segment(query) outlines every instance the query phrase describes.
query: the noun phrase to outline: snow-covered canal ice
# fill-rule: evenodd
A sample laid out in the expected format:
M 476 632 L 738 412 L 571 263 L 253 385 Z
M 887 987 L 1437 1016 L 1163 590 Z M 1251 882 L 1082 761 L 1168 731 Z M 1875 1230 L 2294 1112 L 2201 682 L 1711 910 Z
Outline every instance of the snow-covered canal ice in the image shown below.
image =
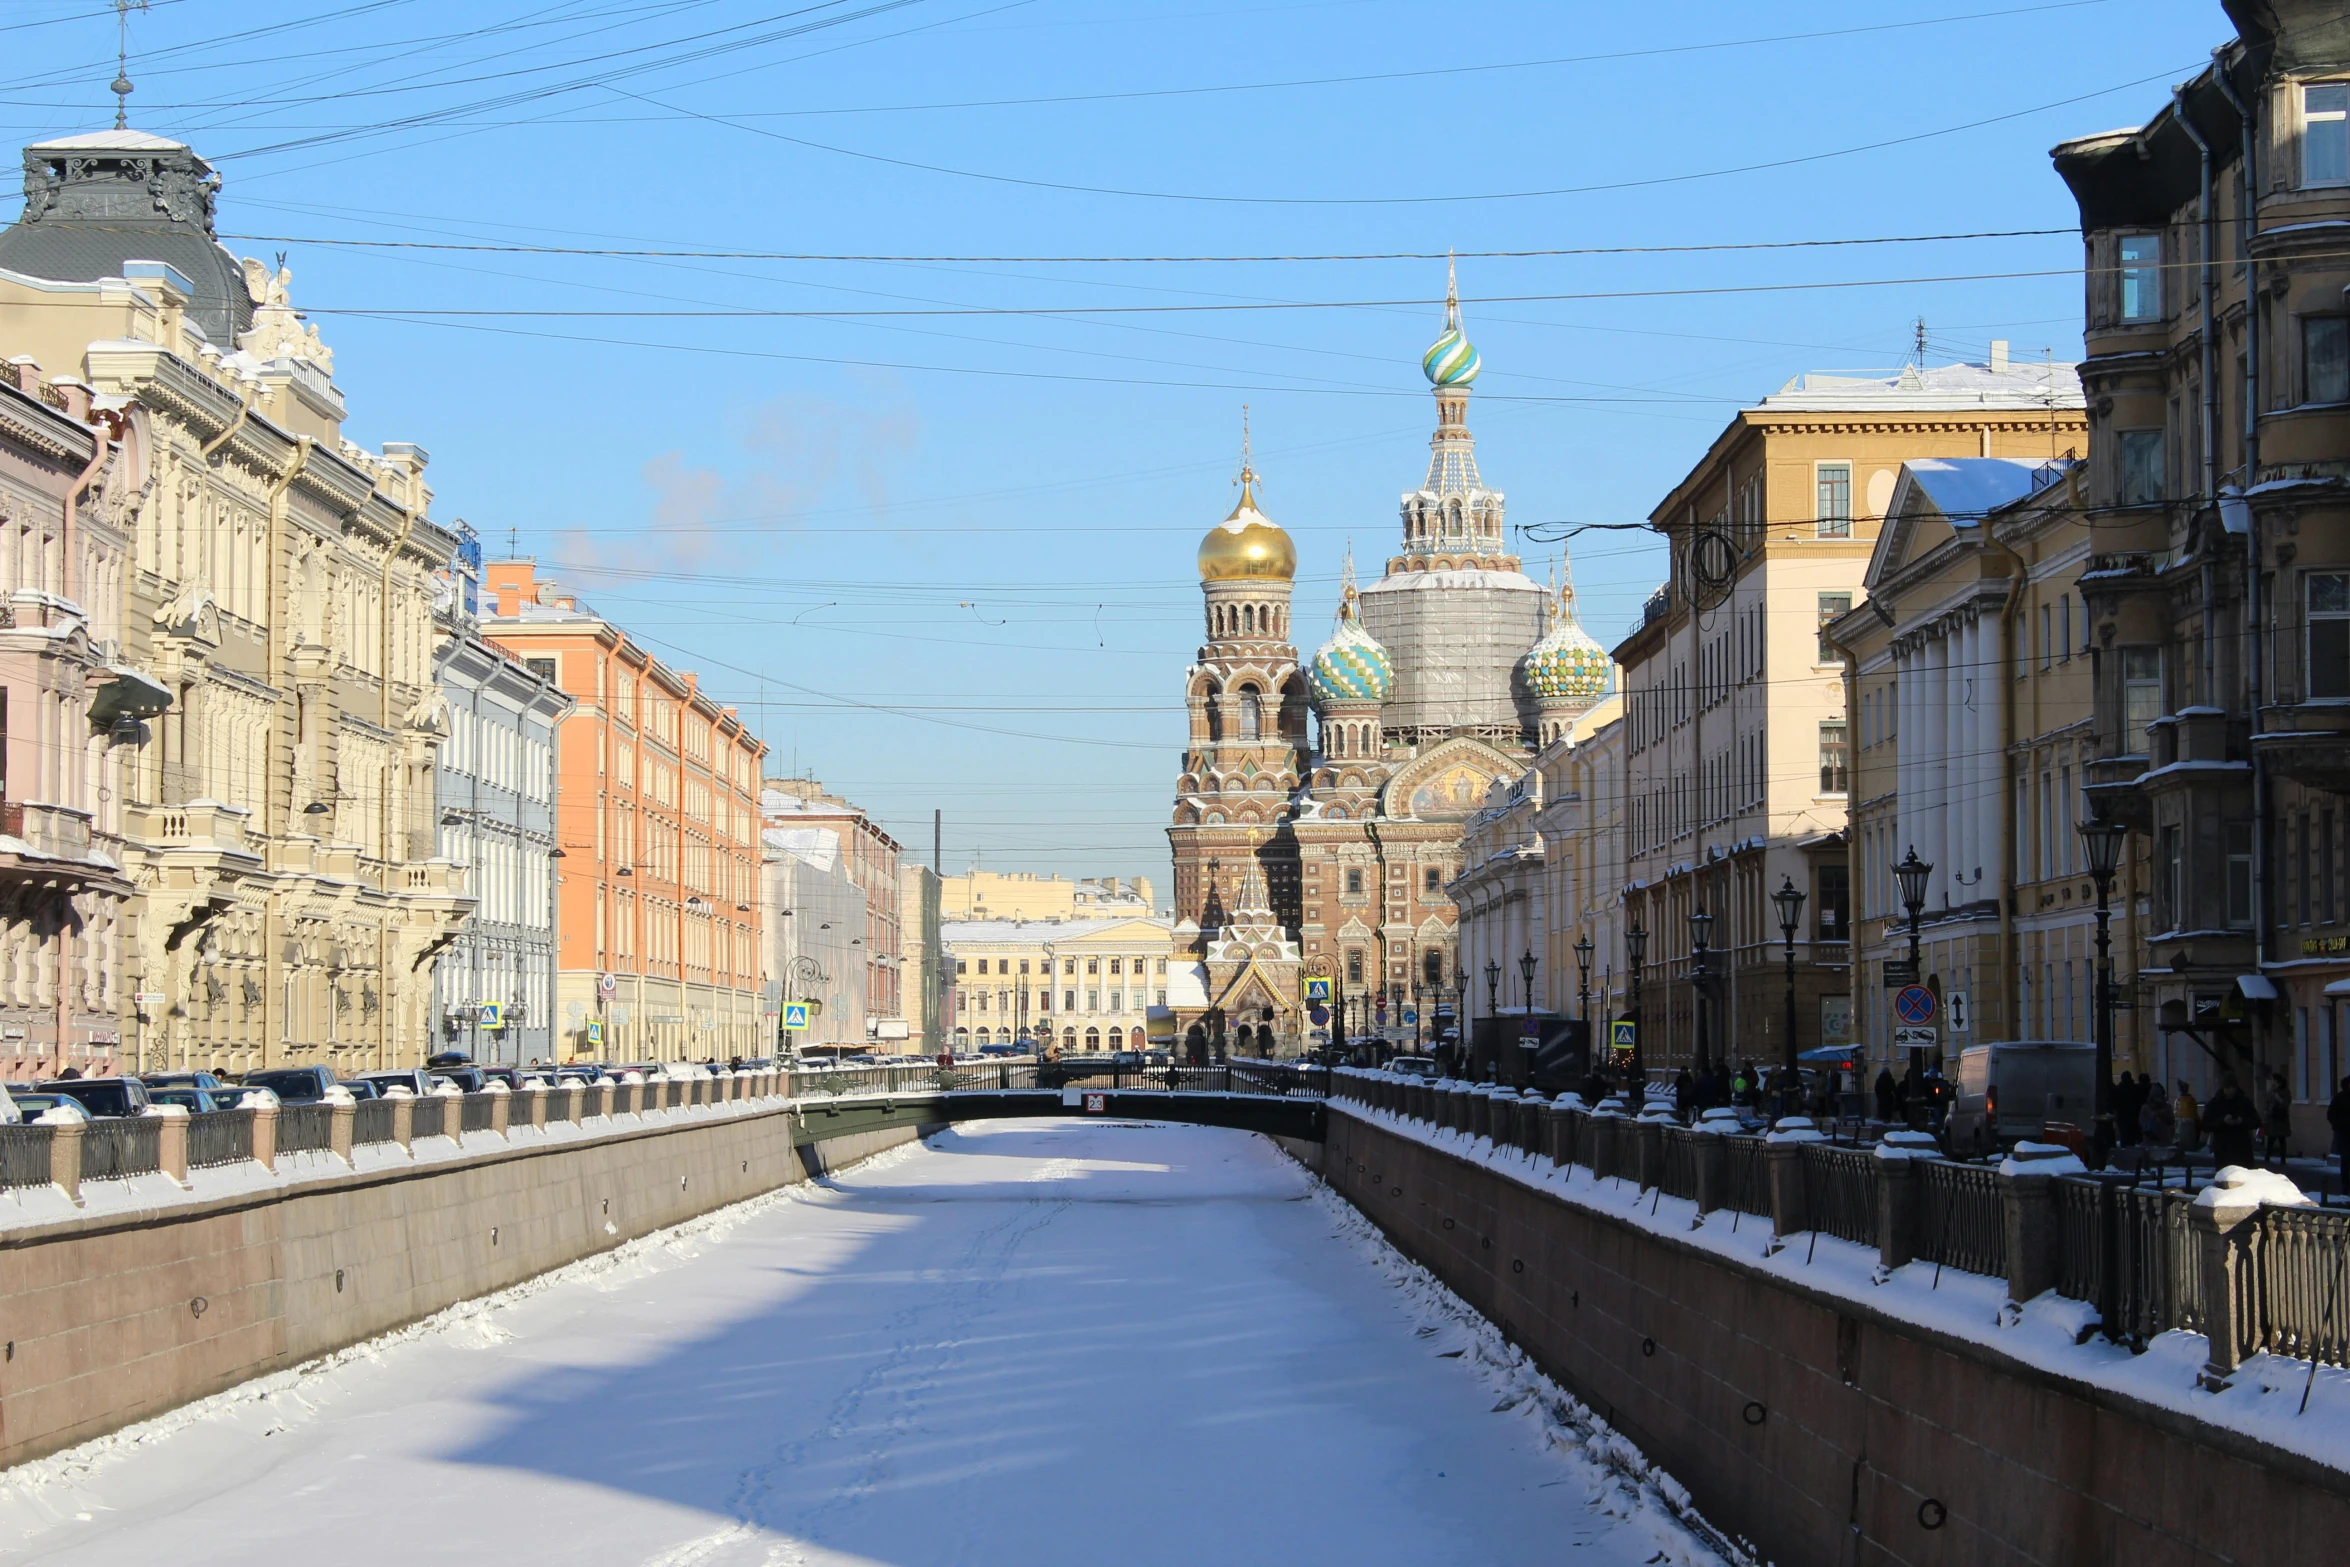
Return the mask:
M 979 1123 L 647 1240 L 393 1336 L 0 1478 L 0 1547 L 12 1559 L 91 1563 L 622 1563 L 664 1567 L 875 1563 L 906 1567 L 1249 1563 L 1342 1564 L 1717 1561 L 1658 1498 L 1556 1422 L 1557 1394 L 1268 1142 L 1240 1131 L 1068 1121 Z

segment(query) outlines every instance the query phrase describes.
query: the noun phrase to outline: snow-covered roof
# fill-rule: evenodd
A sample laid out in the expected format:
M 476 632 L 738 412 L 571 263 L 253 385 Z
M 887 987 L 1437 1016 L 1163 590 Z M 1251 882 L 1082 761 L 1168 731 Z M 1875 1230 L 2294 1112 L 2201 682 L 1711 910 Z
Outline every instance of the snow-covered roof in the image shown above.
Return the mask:
M 1170 964 L 1167 979 L 1167 1005 L 1173 1009 L 1204 1009 L 1209 1003 L 1205 965 L 1196 963 Z
M 107 129 L 72 135 L 30 145 L 25 150 L 32 153 L 120 151 L 132 152 L 151 151 L 186 151 L 189 145 L 174 139 L 130 129 Z
M 2074 464 L 2061 460 L 1976 457 L 1911 459 L 1903 465 L 1912 482 L 1946 518 L 1962 523 L 1976 522 L 1991 511 L 2035 493 L 2064 476 Z
M 1395 572 L 1361 589 L 1363 595 L 1416 591 L 1438 591 L 1467 588 L 1515 590 L 1539 595 L 1545 592 L 1543 586 L 1520 572 L 1472 568 Z
M 1913 365 L 1892 372 L 1863 374 L 1818 372 L 1797 376 L 1757 405 L 1763 411 L 1927 410 L 2084 408 L 2085 402 L 2075 363 L 2012 361 L 2002 370 L 1979 364 L 1950 364 L 1921 369 Z
M 834 869 L 838 862 L 841 837 L 836 829 L 815 827 L 763 828 L 762 841 L 766 847 L 790 854 L 817 869 L 827 871 Z
M 999 943 L 1032 944 L 1077 940 L 1136 925 L 1150 925 L 1155 934 L 1167 931 L 1166 923 L 1136 915 L 1108 918 L 1086 919 L 997 919 L 941 921 L 940 938 L 942 945 Z

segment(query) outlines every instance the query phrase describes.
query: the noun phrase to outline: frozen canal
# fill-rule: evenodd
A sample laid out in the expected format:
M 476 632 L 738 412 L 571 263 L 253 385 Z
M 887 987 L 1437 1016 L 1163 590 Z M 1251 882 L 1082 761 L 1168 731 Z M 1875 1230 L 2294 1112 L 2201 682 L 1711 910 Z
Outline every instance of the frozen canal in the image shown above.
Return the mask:
M 1238 1131 L 1057 1121 L 981 1123 L 884 1156 L 827 1183 L 745 1205 L 315 1367 L 0 1478 L 0 1548 L 12 1559 L 91 1563 L 314 1561 L 377 1563 L 885 1564 L 1029 1567 L 1210 1563 L 1367 1564 L 1713 1561 L 1645 1487 L 1627 1483 L 1545 1413 L 1541 1387 L 1266 1142 Z

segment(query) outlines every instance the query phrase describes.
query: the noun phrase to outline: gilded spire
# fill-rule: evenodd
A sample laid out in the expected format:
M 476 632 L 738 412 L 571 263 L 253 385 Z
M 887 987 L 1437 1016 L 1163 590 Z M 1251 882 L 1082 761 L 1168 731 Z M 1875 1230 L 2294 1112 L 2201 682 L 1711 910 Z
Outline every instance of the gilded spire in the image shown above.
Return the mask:
M 1241 510 L 1258 510 L 1253 493 L 1254 485 L 1259 482 L 1252 465 L 1251 452 L 1250 405 L 1243 404 L 1243 437 L 1238 477 L 1236 481 L 1242 494 L 1233 514 L 1237 516 Z

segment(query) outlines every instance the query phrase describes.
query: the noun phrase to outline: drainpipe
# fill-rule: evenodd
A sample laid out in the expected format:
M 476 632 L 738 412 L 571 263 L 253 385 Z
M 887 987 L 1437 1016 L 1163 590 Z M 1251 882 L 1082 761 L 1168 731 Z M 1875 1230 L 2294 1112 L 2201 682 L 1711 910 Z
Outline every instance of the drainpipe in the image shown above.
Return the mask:
M 239 404 L 236 414 L 227 426 L 216 437 L 200 446 L 200 458 L 207 463 L 231 441 L 245 425 L 251 413 L 250 403 L 239 393 Z
M 2216 492 L 2216 434 L 2217 400 L 2213 248 L 2214 228 L 2211 146 L 2188 115 L 2183 87 L 2173 86 L 2173 119 L 2196 147 L 2199 160 L 2199 238 L 2201 282 L 2200 369 L 2203 412 L 2200 442 L 2198 499 L 2209 505 Z M 2216 571 L 2208 555 L 2200 570 L 2202 598 L 2202 702 L 2216 702 Z
M 2001 1003 L 2007 1026 L 2018 1039 L 2024 1037 L 2015 1003 L 2020 987 L 2014 981 L 2019 968 L 2015 929 L 2016 878 L 2015 871 L 2018 846 L 2015 840 L 2014 778 L 2017 713 L 2013 668 L 2021 648 L 2016 625 L 2029 575 L 2028 566 L 2019 552 L 1991 536 L 1989 518 L 1981 524 L 1988 544 L 2006 555 L 2010 563 L 2009 584 L 1997 618 L 2000 632 L 1999 662 L 1995 680 L 1999 693 L 2001 748 L 2000 765 L 2001 793 L 1993 808 L 1998 827 L 2000 879 L 1998 898 Z M 2068 484 L 2068 499 L 2077 504 L 2077 479 Z
M 312 436 L 297 436 L 294 456 L 283 475 L 273 482 L 268 493 L 269 540 L 267 549 L 268 595 L 266 611 L 272 625 L 267 640 L 266 678 L 273 689 L 284 692 L 284 630 L 282 561 L 292 485 L 305 470 L 314 445 Z M 282 964 L 279 941 L 280 904 L 274 895 L 263 902 L 263 948 L 265 973 L 259 1046 L 264 1064 L 272 1064 L 280 1043 L 290 998 L 275 969 Z M 262 804 L 265 853 L 270 855 L 270 869 L 275 869 L 274 845 L 281 832 L 275 781 L 265 781 Z M 270 763 L 272 767 L 280 751 L 279 738 L 287 713 L 283 699 L 275 707 Z M 244 421 L 243 408 L 237 421 L 207 451 L 226 441 Z
M 120 415 L 93 413 L 92 418 L 106 421 L 110 430 L 96 433 L 93 457 L 66 491 L 61 512 L 59 598 L 72 600 L 74 527 L 79 499 L 92 483 L 108 458 L 112 440 L 120 436 Z M 56 935 L 55 1042 L 59 1072 L 67 1066 L 70 1037 L 72 936 L 75 914 L 73 890 L 67 888 L 59 892 L 59 924 Z
M 2256 234 L 2258 127 L 2255 111 L 2234 86 L 2221 50 L 2214 50 L 2213 80 L 2238 114 L 2241 126 L 2240 176 L 2242 193 L 2239 218 L 2246 271 L 2245 302 L 2246 359 L 2242 486 L 2247 492 L 2258 485 L 2261 351 L 2260 274 L 2252 242 Z M 2261 579 L 2262 550 L 2257 510 L 2243 506 L 2247 700 L 2255 734 L 2261 729 L 2264 700 L 2264 666 L 2268 651 L 2264 637 Z M 2266 766 L 2257 745 L 2251 751 L 2253 823 L 2252 885 L 2256 967 L 2264 970 L 2270 959 L 2268 923 L 2268 857 L 2271 828 Z

